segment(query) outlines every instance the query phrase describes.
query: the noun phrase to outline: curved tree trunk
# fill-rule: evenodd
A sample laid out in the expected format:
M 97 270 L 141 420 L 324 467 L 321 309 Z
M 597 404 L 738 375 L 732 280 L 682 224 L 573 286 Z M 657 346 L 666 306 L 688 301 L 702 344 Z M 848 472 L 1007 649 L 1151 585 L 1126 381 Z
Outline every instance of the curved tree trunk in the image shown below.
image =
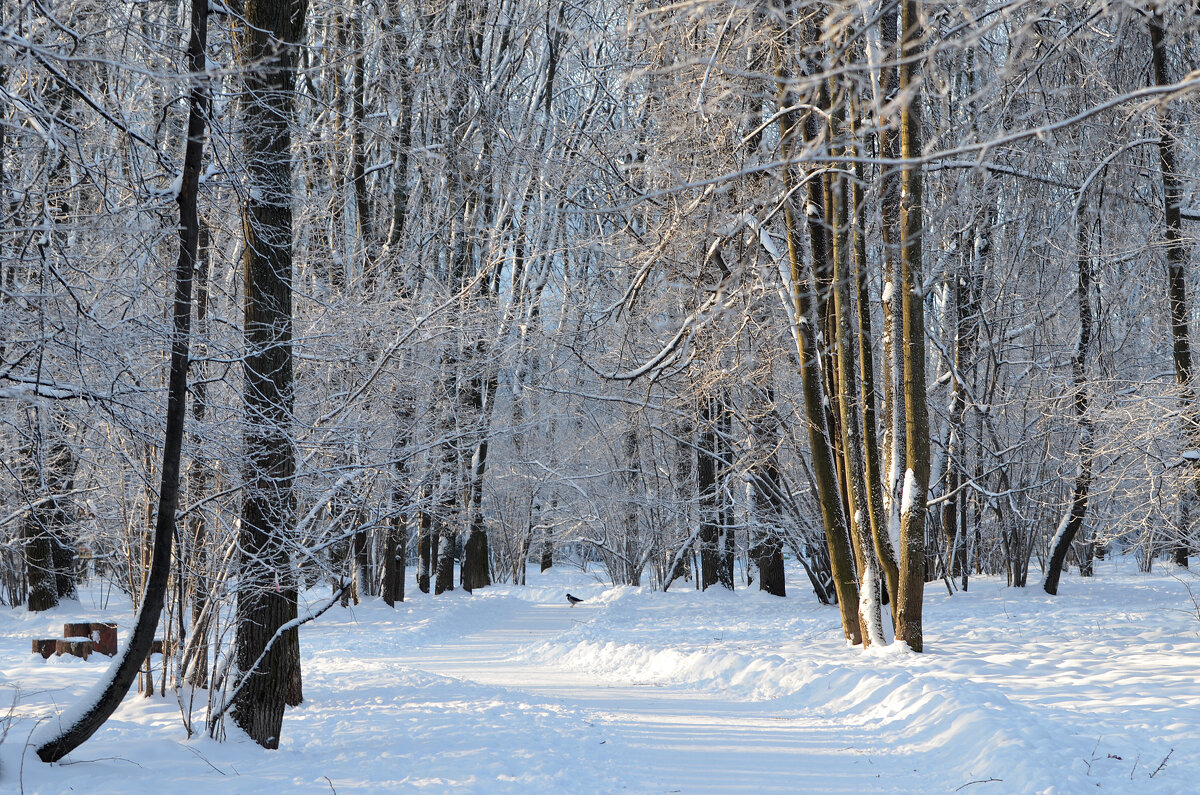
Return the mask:
M 131 636 L 122 654 L 113 665 L 107 685 L 91 703 L 76 713 L 79 717 L 44 740 L 36 741 L 38 755 L 44 762 L 56 762 L 91 737 L 120 704 L 151 648 L 167 589 L 176 511 L 178 506 L 181 454 L 186 416 L 187 374 L 191 317 L 192 280 L 196 262 L 199 233 L 197 202 L 208 102 L 204 79 L 208 8 L 208 0 L 193 0 L 191 8 L 191 29 L 188 48 L 188 66 L 192 79 L 183 172 L 178 202 L 180 208 L 179 253 L 176 265 L 167 410 L 158 507 L 150 572 Z

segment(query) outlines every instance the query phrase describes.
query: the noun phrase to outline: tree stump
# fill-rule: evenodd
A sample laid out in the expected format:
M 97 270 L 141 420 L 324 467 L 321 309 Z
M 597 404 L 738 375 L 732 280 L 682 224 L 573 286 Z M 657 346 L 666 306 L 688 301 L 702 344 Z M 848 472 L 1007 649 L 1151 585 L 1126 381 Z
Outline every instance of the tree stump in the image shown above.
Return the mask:
M 59 639 L 34 639 L 32 642 L 32 653 L 40 654 L 45 660 L 56 653 L 56 645 Z
M 86 660 L 93 649 L 94 644 L 90 638 L 84 637 L 70 637 L 55 640 L 55 653 L 59 655 L 65 654 L 69 654 Z
M 86 637 L 93 641 L 93 650 L 108 656 L 115 656 L 117 649 L 117 624 L 113 622 L 71 622 L 64 623 L 63 636 L 69 638 L 75 638 Z
M 90 634 L 95 644 L 95 651 L 111 657 L 117 653 L 117 622 L 91 622 L 90 626 L 91 630 Z

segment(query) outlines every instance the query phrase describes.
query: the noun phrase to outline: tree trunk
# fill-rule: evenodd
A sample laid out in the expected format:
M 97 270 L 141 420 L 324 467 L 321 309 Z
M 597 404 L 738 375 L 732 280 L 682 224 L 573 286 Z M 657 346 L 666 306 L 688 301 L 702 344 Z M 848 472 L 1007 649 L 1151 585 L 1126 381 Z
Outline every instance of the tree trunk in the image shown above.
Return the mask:
M 358 238 L 358 251 L 367 293 L 373 292 L 376 275 L 374 267 L 374 236 L 369 195 L 364 161 L 366 156 L 364 131 L 366 115 L 365 58 L 364 46 L 365 38 L 363 29 L 368 18 L 361 2 L 357 2 L 351 18 L 353 50 L 352 81 L 352 124 L 350 160 Z
M 698 537 L 701 567 L 700 587 L 704 590 L 722 581 L 722 548 L 723 540 L 719 474 L 723 468 L 719 457 L 720 453 L 719 400 L 711 394 L 700 397 L 699 440 L 699 450 L 697 472 L 697 486 L 701 529 Z
M 435 565 L 434 595 L 454 590 L 453 572 L 455 553 L 455 538 L 444 525 L 438 536 L 435 552 L 436 559 Z
M 203 510 L 192 510 L 187 521 L 188 554 L 184 560 L 185 571 L 178 574 L 187 578 L 186 587 L 191 603 L 191 631 L 184 657 L 186 669 L 180 672 L 182 678 L 196 686 L 204 686 L 209 676 L 208 662 L 209 650 L 208 639 L 210 607 L 207 524 Z M 203 359 L 208 353 L 205 341 L 207 336 L 209 229 L 202 222 L 199 231 L 195 279 L 195 303 L 197 342 L 193 365 L 197 381 L 192 385 L 193 453 L 187 473 L 187 490 L 190 506 L 194 507 L 208 494 L 211 463 L 199 452 L 201 440 L 196 432 L 204 423 L 207 412 L 207 388 Z
M 886 515 L 883 532 L 893 549 L 893 561 L 900 541 L 900 502 L 904 464 L 907 454 L 907 439 L 904 408 L 904 381 L 903 314 L 900 295 L 902 278 L 900 259 L 901 229 L 901 172 L 896 166 L 883 165 L 880 172 L 880 196 L 885 277 L 882 299 L 883 332 L 884 430 L 885 434 L 882 449 L 883 508 Z M 897 13 L 894 6 L 885 10 L 880 19 L 880 38 L 884 58 L 891 62 L 899 62 Z M 894 163 L 900 156 L 898 120 L 891 118 L 880 124 L 880 152 L 885 161 Z M 899 94 L 899 69 L 886 64 L 880 71 L 880 106 L 893 107 Z M 889 583 L 893 621 L 897 620 L 899 570 L 897 561 L 896 583 Z
M 484 478 L 486 473 L 489 442 L 491 409 L 498 380 L 493 374 L 486 377 L 481 375 L 473 378 L 468 397 L 471 410 L 476 418 L 478 439 L 467 476 L 468 486 L 465 497 L 464 512 L 467 518 L 466 536 L 460 575 L 463 588 L 469 592 L 490 585 L 490 559 L 482 499 Z M 483 356 L 486 345 L 481 339 L 476 347 L 479 358 Z M 491 365 L 477 362 L 477 366 L 486 366 L 490 371 Z
M 291 136 L 297 51 L 303 32 L 306 7 L 300 0 L 245 0 L 242 17 L 235 24 L 235 46 L 243 73 L 242 132 L 249 191 L 243 208 L 244 328 L 246 351 L 244 362 L 245 453 L 240 538 L 242 563 L 238 586 L 235 661 L 242 676 L 248 677 L 231 712 L 235 722 L 261 747 L 278 748 L 285 703 L 299 698 L 299 645 L 295 629 L 267 649 L 278 630 L 296 616 L 297 588 L 288 556 L 294 530 L 294 455 L 290 430 L 293 401 L 292 326 L 292 249 Z
M 399 434 L 393 448 L 395 456 L 395 481 L 391 490 L 392 515 L 389 519 L 385 545 L 381 591 L 385 603 L 392 607 L 397 602 L 403 602 L 405 597 L 407 549 L 409 530 L 405 497 L 411 488 L 411 468 L 409 458 L 413 453 L 410 449 L 414 408 L 414 395 L 406 388 L 396 398 L 395 413 L 400 426 Z
M 114 662 L 107 685 L 90 705 L 75 713 L 80 717 L 65 727 L 49 728 L 50 737 L 35 740 L 38 756 L 45 762 L 56 762 L 91 737 L 119 706 L 152 647 L 169 580 L 171 553 L 179 497 L 180 463 L 187 409 L 187 372 L 191 318 L 192 280 L 196 262 L 199 232 L 197 203 L 208 103 L 204 82 L 193 76 L 190 97 L 183 173 L 177 200 L 180 208 L 179 251 L 176 267 L 167 410 L 153 556 L 150 571 L 135 624 L 123 655 Z M 195 77 L 205 73 L 208 0 L 192 0 L 191 25 L 187 56 L 189 72 Z
M 782 506 L 782 481 L 778 467 L 776 451 L 780 442 L 780 431 L 775 409 L 774 391 L 764 378 L 762 383 L 753 386 L 754 399 L 749 423 L 756 456 L 749 482 L 752 493 L 751 507 L 753 514 L 748 554 L 758 570 L 759 589 L 769 594 L 782 597 L 786 595 L 785 575 L 781 534 Z
M 1043 582 L 1043 588 L 1047 594 L 1055 595 L 1068 552 L 1075 537 L 1082 527 L 1085 519 L 1092 475 L 1093 443 L 1093 422 L 1087 414 L 1090 399 L 1086 374 L 1086 361 L 1091 338 L 1093 321 L 1090 300 L 1090 283 L 1091 257 L 1089 241 L 1089 232 L 1083 210 L 1085 206 L 1081 200 L 1079 210 L 1076 214 L 1077 284 L 1080 327 L 1076 350 L 1072 360 L 1072 372 L 1074 384 L 1074 410 L 1080 430 L 1079 454 L 1080 460 L 1071 506 L 1052 541 L 1050 557 Z
M 866 241 L 863 190 L 866 170 L 856 156 L 851 191 L 853 234 L 854 277 L 857 289 L 857 323 L 859 378 L 860 390 L 859 397 L 863 434 L 863 476 L 865 481 L 867 517 L 871 541 L 883 580 L 879 585 L 885 596 L 894 595 L 897 589 L 898 569 L 895 550 L 887 530 L 887 520 L 882 498 L 883 478 L 877 429 L 876 387 Z M 896 599 L 890 598 L 888 602 L 892 610 L 891 618 L 894 626 Z M 851 116 L 852 124 L 856 118 L 852 108 Z M 854 153 L 858 149 L 856 135 Z
M 29 611 L 38 612 L 52 609 L 58 605 L 58 592 L 56 583 L 53 550 L 54 543 L 50 531 L 50 517 L 45 502 L 54 499 L 40 486 L 44 467 L 40 459 L 41 419 L 41 409 L 34 408 L 28 411 L 32 419 L 30 426 L 31 440 L 27 448 L 27 470 L 25 479 L 27 499 L 30 504 L 21 522 L 24 556 L 28 589 L 27 607 Z
M 879 569 L 869 521 L 869 499 L 863 472 L 864 449 L 859 415 L 860 409 L 855 361 L 856 345 L 851 318 L 850 284 L 848 240 L 847 185 L 842 174 L 833 174 L 831 196 L 833 204 L 832 296 L 834 343 L 838 386 L 834 402 L 837 407 L 845 462 L 845 489 L 849 506 L 850 533 L 858 565 L 860 606 L 859 617 L 864 645 L 884 644 L 879 603 Z M 834 96 L 839 105 L 830 116 L 831 140 L 838 140 L 845 114 L 840 97 Z
M 858 616 L 859 597 L 853 562 L 853 555 L 836 470 L 828 417 L 829 413 L 822 376 L 822 361 L 815 331 L 819 329 L 813 283 L 804 265 L 799 230 L 790 201 L 785 201 L 784 208 L 791 287 L 791 311 L 800 363 L 800 371 L 814 477 L 830 559 L 830 566 L 838 599 L 844 635 L 854 646 L 862 642 Z M 822 197 L 810 188 L 818 181 L 810 178 L 809 206 L 815 209 L 809 216 L 809 238 L 813 261 L 820 262 L 827 256 L 819 206 L 812 201 Z M 779 114 L 780 142 L 785 163 L 792 157 L 799 129 L 795 112 L 790 110 Z M 780 108 L 792 108 L 796 103 L 787 88 L 788 78 L 782 66 L 782 53 L 776 51 L 777 79 L 781 91 Z M 782 170 L 784 193 L 790 196 L 796 185 L 792 166 L 786 164 Z
M 384 573 L 381 588 L 383 598 L 386 604 L 394 607 L 395 603 L 404 601 L 405 597 L 407 548 L 408 538 L 407 522 L 402 515 L 397 514 L 390 517 L 385 547 Z
M 926 506 L 930 468 L 928 417 L 926 403 L 926 389 L 922 265 L 922 167 L 916 163 L 905 163 L 902 174 L 900 246 L 903 329 L 905 430 L 907 439 L 906 470 L 901 501 L 900 579 L 897 596 L 897 638 L 906 642 L 916 653 L 923 650 L 922 608 L 925 577 L 925 532 Z M 902 160 L 912 161 L 922 156 L 919 63 L 923 36 L 919 0 L 901 0 L 902 55 L 900 69 L 900 91 L 905 100 L 901 118 L 900 144 Z
M 955 332 L 951 373 L 951 397 L 948 420 L 948 437 L 946 453 L 945 500 L 942 509 L 942 528 L 945 540 L 945 567 L 947 576 L 960 579 L 962 589 L 967 590 L 969 575 L 967 513 L 967 492 L 963 491 L 964 474 L 968 471 L 967 421 L 966 375 L 973 369 L 980 327 L 977 275 L 990 244 L 986 229 L 992 222 L 991 213 L 985 211 L 960 238 L 958 268 L 951 276 L 952 284 L 949 291 L 952 299 Z
M 424 593 L 430 593 L 433 564 L 433 549 L 436 542 L 432 530 L 432 517 L 428 510 L 423 507 L 418 513 L 418 546 L 417 550 L 418 562 L 417 582 L 419 590 Z
M 1175 132 L 1168 104 L 1164 101 L 1158 105 L 1161 130 L 1159 148 L 1166 241 L 1165 251 L 1168 275 L 1168 293 L 1173 344 L 1173 361 L 1182 404 L 1186 437 L 1191 449 L 1200 449 L 1200 412 L 1197 408 L 1192 373 L 1186 267 L 1187 253 L 1182 227 L 1182 213 L 1183 189 L 1178 175 Z M 1160 12 L 1151 16 L 1150 29 L 1154 82 L 1159 87 L 1170 85 L 1167 62 L 1164 22 Z M 1173 562 L 1185 568 L 1188 564 L 1190 527 L 1180 526 L 1181 536 L 1172 548 Z M 1193 463 L 1192 484 L 1183 497 L 1183 505 L 1200 504 L 1200 463 Z

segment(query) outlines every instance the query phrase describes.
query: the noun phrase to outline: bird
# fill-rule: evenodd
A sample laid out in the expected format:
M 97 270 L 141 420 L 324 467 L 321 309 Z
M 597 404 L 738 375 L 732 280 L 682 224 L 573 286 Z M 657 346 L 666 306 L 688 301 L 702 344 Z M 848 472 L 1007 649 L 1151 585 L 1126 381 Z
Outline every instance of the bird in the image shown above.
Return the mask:
M 569 593 L 567 593 L 566 596 L 567 601 L 570 606 L 573 607 L 584 600 Z

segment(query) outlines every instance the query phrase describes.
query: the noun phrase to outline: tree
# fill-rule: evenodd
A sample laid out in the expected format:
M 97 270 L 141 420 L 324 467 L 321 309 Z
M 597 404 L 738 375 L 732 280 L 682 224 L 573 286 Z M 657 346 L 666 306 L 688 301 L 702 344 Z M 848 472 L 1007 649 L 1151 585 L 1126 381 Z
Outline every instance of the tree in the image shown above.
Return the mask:
M 922 191 L 922 168 L 916 161 L 922 156 L 919 87 L 919 59 L 924 35 L 918 0 L 901 0 L 901 54 L 899 85 L 903 103 L 900 132 L 900 156 L 903 161 L 900 234 L 901 298 L 903 317 L 904 403 L 907 444 L 906 469 L 901 500 L 902 519 L 897 604 L 897 637 L 918 652 L 923 650 L 922 614 L 925 561 L 925 517 L 930 468 L 928 415 L 926 405 L 924 296 L 922 253 L 924 242 Z
M 232 712 L 235 723 L 264 748 L 278 748 L 285 703 L 298 703 L 300 664 L 297 630 L 285 626 L 296 618 L 297 587 L 290 558 L 295 512 L 293 489 L 295 466 L 291 428 L 294 396 L 292 345 L 292 234 L 291 143 L 297 51 L 302 42 L 306 10 L 304 0 L 248 0 L 236 25 L 236 47 L 242 82 L 240 130 L 248 188 L 243 201 L 243 251 L 245 459 L 240 539 L 241 563 L 238 590 L 236 654 L 239 674 L 246 679 Z
M 1084 197 L 1077 198 L 1076 225 L 1076 253 L 1078 278 L 1079 334 L 1075 353 L 1071 360 L 1074 391 L 1073 404 L 1075 414 L 1080 426 L 1079 458 L 1080 462 L 1069 510 L 1064 516 L 1050 545 L 1050 554 L 1043 580 L 1043 588 L 1047 594 L 1055 595 L 1070 545 L 1082 527 L 1086 514 L 1092 477 L 1094 424 L 1088 414 L 1090 399 L 1086 368 L 1094 321 L 1091 306 L 1091 235 Z
M 785 200 L 784 207 L 793 318 L 799 355 L 809 442 L 819 502 L 841 614 L 843 632 L 851 643 L 856 645 L 862 641 L 858 612 L 859 597 L 850 538 L 839 486 L 821 355 L 816 336 L 824 325 L 819 318 L 814 281 L 815 270 L 829 265 L 821 186 L 818 173 L 806 176 L 808 191 L 806 216 L 813 276 L 803 262 L 801 231 L 790 200 Z M 789 197 L 798 187 L 789 161 L 796 150 L 803 127 L 805 141 L 810 144 L 818 137 L 812 130 L 818 118 L 810 113 L 805 121 L 800 120 L 792 108 L 800 103 L 790 92 L 791 75 L 783 66 L 781 51 L 776 56 L 780 92 L 779 132 L 784 164 L 784 194 Z M 820 108 L 824 103 L 819 93 L 816 104 Z
M 1175 130 L 1168 104 L 1164 101 L 1159 107 L 1160 138 L 1158 147 L 1164 215 L 1170 322 L 1172 337 L 1172 359 L 1183 405 L 1185 434 L 1194 449 L 1200 449 L 1200 412 L 1193 382 L 1185 265 L 1186 261 L 1186 246 L 1182 228 L 1183 189 L 1179 177 Z M 1163 15 L 1156 11 L 1150 17 L 1153 80 L 1156 87 L 1165 88 L 1170 86 Z M 1182 537 L 1174 545 L 1172 554 L 1176 565 L 1187 566 L 1189 551 L 1187 537 L 1190 514 L 1200 506 L 1200 465 L 1194 475 L 1193 486 L 1182 499 Z
M 179 207 L 179 251 L 175 270 L 168 400 L 153 555 L 143 597 L 131 635 L 119 658 L 114 662 L 103 688 L 77 711 L 73 720 L 36 740 L 38 756 L 45 762 L 56 762 L 91 737 L 120 704 L 152 646 L 167 589 L 180 488 L 181 455 L 187 411 L 187 373 L 189 353 L 193 275 L 196 267 L 199 236 L 198 198 L 209 97 L 205 84 L 208 7 L 206 0 L 192 0 L 187 64 L 191 82 L 183 171 L 180 176 L 177 200 Z

